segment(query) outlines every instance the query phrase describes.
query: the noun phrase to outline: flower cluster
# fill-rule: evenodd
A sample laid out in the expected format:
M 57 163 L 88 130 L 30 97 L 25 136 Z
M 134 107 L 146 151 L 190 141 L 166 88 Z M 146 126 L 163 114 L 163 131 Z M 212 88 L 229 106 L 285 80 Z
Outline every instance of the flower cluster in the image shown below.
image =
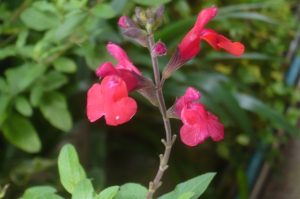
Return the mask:
M 103 79 L 101 84 L 96 83 L 88 90 L 87 105 L 87 111 L 88 119 L 93 122 L 104 116 L 107 124 L 115 126 L 129 121 L 137 111 L 137 104 L 134 99 L 128 97 L 128 93 L 136 89 L 156 106 L 158 103 L 159 96 L 157 93 L 161 88 L 163 83 L 154 87 L 152 80 L 146 79 L 136 67 L 131 63 L 124 50 L 115 44 L 109 43 L 107 46 L 109 53 L 115 57 L 119 63 L 115 68 L 112 63 L 107 62 L 100 66 L 96 71 L 96 75 Z M 187 89 L 186 94 L 177 100 L 175 104 L 171 109 L 175 117 L 182 120 L 183 126 L 180 130 L 181 141 L 190 146 L 194 146 L 202 142 L 210 136 L 214 141 L 218 141 L 224 138 L 224 126 L 219 122 L 218 118 L 206 110 L 204 106 L 198 102 L 201 96 L 200 92 L 191 87 Z M 202 39 L 206 41 L 216 50 L 224 49 L 235 56 L 243 55 L 244 47 L 240 42 L 231 42 L 230 40 L 210 29 L 204 29 L 205 25 L 217 15 L 217 7 L 212 7 L 201 11 L 194 26 L 184 38 L 179 45 L 162 73 L 163 81 L 169 77 L 186 62 L 194 57 L 200 50 L 199 45 Z M 125 15 L 120 18 L 118 23 L 124 30 L 124 35 L 136 40 L 143 46 L 148 47 L 152 57 L 156 59 L 157 56 L 165 55 L 167 51 L 166 46 L 159 40 L 156 44 L 148 38 L 153 37 L 153 31 L 158 27 L 161 22 L 163 17 L 164 7 L 160 6 L 153 14 L 151 9 L 144 11 L 138 8 L 136 10 L 136 15 L 138 23 L 146 26 L 147 31 L 143 30 L 131 19 Z

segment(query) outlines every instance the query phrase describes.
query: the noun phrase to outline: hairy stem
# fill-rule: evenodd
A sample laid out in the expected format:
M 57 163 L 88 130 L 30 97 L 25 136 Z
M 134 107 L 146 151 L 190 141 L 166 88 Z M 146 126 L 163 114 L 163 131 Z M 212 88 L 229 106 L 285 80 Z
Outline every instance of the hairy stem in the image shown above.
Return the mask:
M 163 139 L 162 141 L 165 146 L 165 151 L 163 155 L 161 153 L 160 158 L 160 165 L 157 173 L 155 178 L 153 182 L 150 182 L 148 193 L 145 199 L 150 199 L 161 184 L 161 179 L 164 172 L 168 167 L 167 163 L 168 163 L 169 158 L 171 150 L 171 148 L 175 140 L 176 136 L 174 135 L 172 139 L 172 137 L 170 123 L 169 119 L 166 112 L 167 112 L 165 104 L 161 86 L 161 82 L 159 69 L 158 64 L 157 57 L 152 56 L 151 50 L 154 44 L 154 39 L 153 34 L 148 38 L 149 44 L 149 50 L 151 55 L 153 67 L 155 81 L 156 87 L 160 87 L 156 92 L 157 97 L 159 102 L 159 108 L 161 112 L 163 118 L 165 130 L 166 132 L 166 141 Z

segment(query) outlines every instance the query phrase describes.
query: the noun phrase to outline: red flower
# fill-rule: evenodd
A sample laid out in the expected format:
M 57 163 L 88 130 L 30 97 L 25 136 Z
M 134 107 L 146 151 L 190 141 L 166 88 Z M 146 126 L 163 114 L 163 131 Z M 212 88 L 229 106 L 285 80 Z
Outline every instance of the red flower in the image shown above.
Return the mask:
M 178 100 L 175 106 L 175 112 L 182 120 L 184 124 L 180 131 L 181 140 L 187 145 L 194 146 L 203 142 L 209 137 L 213 137 L 211 138 L 215 141 L 223 140 L 224 136 L 224 125 L 220 124 L 218 118 L 206 110 L 203 105 L 195 101 L 199 100 L 201 96 L 200 92 L 191 87 L 187 89 L 187 90 L 185 95 Z
M 96 69 L 96 75 L 100 77 L 100 78 L 113 75 L 116 76 L 120 77 L 126 84 L 128 92 L 131 92 L 138 83 L 138 82 L 133 72 L 133 71 L 138 74 L 141 75 L 141 73 L 130 61 L 126 53 L 122 48 L 117 45 L 112 43 L 108 43 L 107 48 L 109 53 L 115 57 L 119 63 L 115 68 L 111 62 L 106 62 Z
M 115 44 L 110 43 L 107 45 L 108 51 L 120 62 L 115 68 L 111 62 L 107 62 L 102 65 L 96 70 L 96 74 L 101 78 L 105 77 L 104 78 L 101 85 L 96 83 L 89 89 L 87 97 L 87 115 L 89 120 L 93 122 L 105 115 L 106 123 L 109 125 L 115 126 L 129 121 L 136 112 L 137 108 L 137 105 L 134 99 L 128 97 L 128 93 L 134 89 L 137 85 L 138 81 L 134 73 L 141 75 L 140 71 L 131 63 L 124 50 Z
M 233 43 L 228 39 L 223 36 L 218 34 L 210 29 L 203 29 L 206 24 L 217 15 L 217 7 L 209 8 L 203 10 L 199 13 L 198 18 L 194 26 L 190 32 L 186 35 L 182 41 L 179 46 L 182 57 L 182 59 L 190 59 L 196 55 L 200 50 L 199 44 L 202 39 L 206 40 L 209 44 L 213 46 L 216 50 L 220 50 L 220 48 L 224 48 L 228 52 L 235 56 L 239 56 L 243 54 L 244 50 L 244 45 L 238 42 Z
M 126 84 L 120 77 L 116 76 L 108 76 L 103 79 L 102 84 L 94 84 L 89 90 L 87 96 L 87 111 L 88 119 L 92 122 L 96 121 L 104 115 L 105 115 L 106 124 L 109 125 L 116 126 L 124 123 L 130 120 L 137 111 L 137 105 L 134 99 L 128 97 L 128 92 Z

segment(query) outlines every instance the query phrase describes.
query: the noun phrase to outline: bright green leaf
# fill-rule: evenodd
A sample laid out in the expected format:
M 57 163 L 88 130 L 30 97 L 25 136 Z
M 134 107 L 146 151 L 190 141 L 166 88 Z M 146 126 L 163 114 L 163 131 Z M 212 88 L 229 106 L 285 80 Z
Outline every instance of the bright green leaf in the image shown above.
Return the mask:
M 25 45 L 29 32 L 27 29 L 22 31 L 21 31 L 18 36 L 16 43 L 16 47 L 19 48 L 23 47 Z
M 115 12 L 113 8 L 108 4 L 102 3 L 98 5 L 94 8 L 93 13 L 96 16 L 100 18 L 109 19 L 114 17 L 115 16 Z
M 190 198 L 192 199 L 196 199 L 204 192 L 215 175 L 215 173 L 207 173 L 202 175 L 201 175 L 185 182 L 181 183 L 176 186 L 175 190 L 160 197 L 157 199 L 173 199 L 178 198 L 182 195 L 188 192 L 193 192 L 196 194 Z
M 29 27 L 36 30 L 41 31 L 45 30 L 59 26 L 60 22 L 60 19 L 58 15 L 52 12 L 46 11 L 42 11 L 36 9 L 36 8 L 30 7 L 32 8 L 28 8 L 22 12 L 21 16 L 21 20 Z
M 145 198 L 148 192 L 147 188 L 146 188 L 139 184 L 133 183 L 126 183 L 120 187 L 120 189 L 115 196 L 114 199 L 138 199 Z
M 69 73 L 73 73 L 75 72 L 77 67 L 75 62 L 71 59 L 66 57 L 60 57 L 56 59 L 53 63 L 54 68 L 58 71 L 63 72 Z
M 70 35 L 76 33 L 77 30 L 84 21 L 86 19 L 87 15 L 86 13 L 79 13 L 68 17 L 64 22 L 64 23 L 61 24 L 56 31 L 55 36 L 56 39 L 61 40 L 66 38 Z
M 189 199 L 196 194 L 193 192 L 188 192 L 183 194 L 177 199 Z
M 164 4 L 171 2 L 171 0 L 150 0 L 152 1 L 146 0 L 133 0 L 134 2 L 142 5 L 150 6 L 155 5 L 159 5 L 163 3 L 166 3 Z
M 91 180 L 87 179 L 83 179 L 76 185 L 72 195 L 72 199 L 94 199 L 94 198 L 96 194 L 92 185 Z
M 44 94 L 40 103 L 39 106 L 40 109 L 45 118 L 55 127 L 61 130 L 66 132 L 70 130 L 72 126 L 72 120 L 71 115 L 67 107 L 67 103 L 65 97 L 61 94 L 57 92 L 50 92 Z
M 65 199 L 63 198 L 62 197 L 52 193 L 49 193 L 42 196 L 36 198 L 38 199 Z
M 18 115 L 10 115 L 3 124 L 3 133 L 6 138 L 13 144 L 19 148 L 27 152 L 31 153 L 35 153 L 40 151 L 41 149 L 41 142 L 38 135 L 36 131 L 28 119 Z
M 17 110 L 23 115 L 28 117 L 31 116 L 33 111 L 31 106 L 30 106 L 29 102 L 26 97 L 22 96 L 18 96 L 16 99 L 16 103 L 15 105 Z
M 53 70 L 46 74 L 44 78 L 45 78 L 43 82 L 44 91 L 50 91 L 55 90 L 59 88 L 68 82 L 68 81 L 67 77 L 63 74 L 57 71 Z
M 111 186 L 113 187 L 109 187 L 100 192 L 100 194 L 95 198 L 98 199 L 111 199 L 115 196 L 119 189 L 119 186 Z
M 56 189 L 52 187 L 48 186 L 35 186 L 37 187 L 28 188 L 25 192 L 22 198 L 23 199 L 38 199 L 40 197 L 46 195 L 44 194 L 55 193 L 56 191 Z
M 82 180 L 86 178 L 86 175 L 84 170 L 82 166 L 80 165 L 77 153 L 74 147 L 70 144 L 66 144 L 61 150 L 59 155 L 58 162 L 58 166 L 60 178 L 62 184 L 67 191 L 72 194 L 74 190 L 76 185 Z
M 37 85 L 36 83 L 32 89 L 31 88 L 30 95 L 30 102 L 33 107 L 37 107 L 38 106 L 43 95 L 43 92 L 44 88 L 42 84 L 37 83 Z

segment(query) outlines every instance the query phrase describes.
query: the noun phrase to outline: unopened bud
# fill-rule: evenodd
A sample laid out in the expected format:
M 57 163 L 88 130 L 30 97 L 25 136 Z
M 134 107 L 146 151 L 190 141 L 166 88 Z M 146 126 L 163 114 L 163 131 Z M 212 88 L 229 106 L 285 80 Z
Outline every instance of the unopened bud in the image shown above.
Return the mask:
M 127 28 L 125 21 L 125 16 L 124 16 L 120 17 L 120 18 L 118 22 L 118 25 L 124 29 L 128 29 Z
M 162 41 L 160 39 L 159 41 L 155 43 L 152 49 L 152 54 L 154 57 L 159 56 L 161 56 L 166 55 L 167 49 L 164 43 L 160 42 Z
M 124 32 L 123 33 L 123 34 L 130 38 L 137 39 L 143 38 L 147 36 L 147 32 L 144 30 L 137 28 L 129 28 Z
M 147 21 L 147 20 L 146 16 L 145 11 L 138 7 L 136 7 L 135 12 L 136 12 L 136 16 L 137 20 L 140 25 L 145 25 Z
M 136 90 L 147 99 L 155 106 L 158 106 L 159 104 L 158 99 L 156 95 L 156 92 L 151 88 L 144 88 Z
M 156 9 L 154 13 L 154 18 L 155 24 L 153 28 L 155 30 L 161 23 L 163 18 L 164 12 L 164 4 L 163 4 L 157 8 Z
M 153 13 L 151 7 L 151 6 L 145 11 L 146 14 L 146 18 L 149 19 L 153 17 Z
M 152 18 L 151 18 L 147 21 L 146 28 L 148 32 L 148 33 L 152 33 L 154 23 L 154 19 Z

